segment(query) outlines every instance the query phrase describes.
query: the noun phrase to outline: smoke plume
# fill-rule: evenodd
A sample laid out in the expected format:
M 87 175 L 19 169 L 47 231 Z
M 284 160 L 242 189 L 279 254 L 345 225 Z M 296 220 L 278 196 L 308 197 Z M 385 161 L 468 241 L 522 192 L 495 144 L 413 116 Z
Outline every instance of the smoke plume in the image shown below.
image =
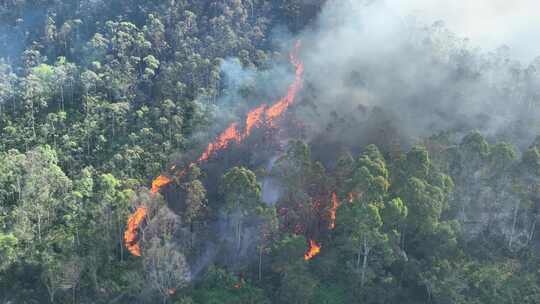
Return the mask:
M 421 19 L 400 15 L 381 1 L 328 1 L 314 26 L 301 35 L 306 47 L 302 54 L 306 67 L 305 107 L 299 113 L 313 134 L 333 132 L 331 138 L 362 139 L 371 136 L 372 131 L 381 129 L 390 130 L 403 142 L 414 142 L 421 138 L 438 132 L 450 130 L 461 134 L 475 128 L 488 136 L 511 139 L 515 144 L 528 145 L 540 129 L 537 119 L 539 112 L 538 101 L 540 90 L 540 59 L 526 66 L 510 57 L 508 48 L 502 47 L 490 52 L 472 47 L 467 39 L 459 37 L 447 29 L 443 23 L 424 24 Z

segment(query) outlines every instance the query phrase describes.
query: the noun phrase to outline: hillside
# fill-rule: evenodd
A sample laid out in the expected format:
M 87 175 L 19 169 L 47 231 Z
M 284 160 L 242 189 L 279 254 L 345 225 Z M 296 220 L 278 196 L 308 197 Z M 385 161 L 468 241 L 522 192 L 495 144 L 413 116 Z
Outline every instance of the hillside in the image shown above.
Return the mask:
M 267 0 L 117 0 L 19 0 L 0 3 L 0 280 L 0 303 L 258 303 L 332 304 L 337 303 L 464 303 L 540 303 L 540 132 L 540 60 L 525 64 L 512 59 L 503 48 L 488 53 L 471 47 L 441 24 L 424 25 L 395 18 L 375 1 Z

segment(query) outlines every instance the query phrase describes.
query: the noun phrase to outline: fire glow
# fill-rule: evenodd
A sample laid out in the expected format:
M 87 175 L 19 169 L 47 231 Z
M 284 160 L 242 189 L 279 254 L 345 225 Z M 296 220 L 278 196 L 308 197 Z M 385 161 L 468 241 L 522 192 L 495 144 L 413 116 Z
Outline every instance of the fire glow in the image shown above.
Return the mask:
M 138 207 L 134 213 L 128 218 L 127 226 L 126 230 L 124 234 L 124 240 L 126 248 L 135 256 L 140 256 L 141 254 L 137 236 L 137 230 L 139 226 L 144 219 L 146 215 L 146 207 Z
M 263 104 L 248 112 L 245 123 L 245 129 L 241 132 L 237 123 L 233 123 L 224 131 L 219 135 L 215 141 L 209 144 L 197 161 L 198 163 L 206 161 L 215 153 L 228 147 L 233 142 L 239 143 L 249 136 L 254 128 L 259 127 L 265 124 L 271 127 L 275 127 L 275 122 L 294 102 L 297 94 L 302 87 L 304 67 L 297 57 L 300 46 L 298 41 L 290 55 L 290 61 L 295 67 L 295 79 L 288 89 L 286 96 L 282 98 L 271 106 Z
M 302 87 L 304 68 L 303 63 L 298 59 L 298 54 L 301 44 L 297 42 L 289 56 L 290 61 L 295 68 L 295 78 L 292 84 L 288 88 L 287 95 L 283 97 L 272 105 L 263 104 L 247 113 L 244 130 L 240 130 L 239 124 L 235 122 L 230 124 L 221 134 L 219 134 L 214 142 L 209 143 L 207 147 L 196 161 L 187 166 L 190 167 L 197 163 L 205 162 L 218 152 L 227 148 L 233 142 L 240 143 L 251 134 L 253 129 L 265 125 L 269 127 L 276 127 L 276 121 L 294 102 L 298 93 Z M 146 215 L 146 207 L 140 207 L 129 217 L 127 227 L 124 236 L 125 244 L 127 248 L 134 256 L 141 256 L 137 235 L 137 230 Z M 159 192 L 161 188 L 171 183 L 172 179 L 164 175 L 159 175 L 152 183 L 151 193 L 155 193 Z M 176 175 L 181 176 L 185 175 L 186 169 L 176 172 Z M 175 170 L 177 166 L 173 166 L 170 170 Z
M 332 192 L 331 199 L 332 204 L 330 210 L 330 220 L 329 229 L 333 229 L 335 228 L 336 218 L 336 213 L 337 209 L 339 206 L 338 198 L 337 197 L 336 192 Z
M 158 192 L 160 188 L 170 183 L 171 181 L 171 179 L 165 176 L 161 175 L 155 179 L 153 180 L 151 190 L 152 193 L 156 193 Z
M 308 251 L 304 254 L 304 260 L 309 260 L 316 256 L 316 255 L 320 253 L 321 247 L 315 240 L 311 240 L 310 238 L 308 246 L 309 245 Z

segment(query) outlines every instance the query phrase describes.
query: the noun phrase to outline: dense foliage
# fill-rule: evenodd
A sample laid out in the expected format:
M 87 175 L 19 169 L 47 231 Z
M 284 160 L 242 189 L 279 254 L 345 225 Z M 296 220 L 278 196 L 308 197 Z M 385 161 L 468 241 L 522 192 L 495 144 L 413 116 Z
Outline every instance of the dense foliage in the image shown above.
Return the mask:
M 194 165 L 175 186 L 184 204 L 167 206 L 167 195 L 152 196 L 144 187 L 181 155 L 201 147 L 206 141 L 195 134 L 211 126 L 225 88 L 221 67 L 226 58 L 237 57 L 244 67 L 263 70 L 282 56 L 271 37 L 276 32 L 301 30 L 314 18 L 323 1 L 248 0 L 204 1 L 185 0 L 57 1 L 18 0 L 0 3 L 0 178 L 0 303 L 13 303 L 257 303 L 540 303 L 540 241 L 537 236 L 540 201 L 540 138 L 521 152 L 508 142 L 489 142 L 477 131 L 461 137 L 448 132 L 434 136 L 405 151 L 398 148 L 385 151 L 373 145 L 362 146 L 359 152 L 338 154 L 323 162 L 312 155 L 310 144 L 292 140 L 270 170 L 246 161 L 228 165 L 216 178 Z M 142 238 L 142 257 L 131 256 L 122 244 L 127 218 L 135 204 L 146 204 L 150 209 Z M 275 179 L 281 193 L 274 207 L 263 203 L 264 180 Z M 311 239 L 321 245 L 321 252 L 308 261 L 303 258 Z

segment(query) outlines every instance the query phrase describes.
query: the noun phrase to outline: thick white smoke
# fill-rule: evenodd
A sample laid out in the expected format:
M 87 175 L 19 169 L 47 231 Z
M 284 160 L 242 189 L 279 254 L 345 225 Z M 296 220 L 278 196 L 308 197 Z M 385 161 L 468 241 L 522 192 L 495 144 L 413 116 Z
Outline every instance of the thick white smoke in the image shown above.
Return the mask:
M 302 113 L 311 130 L 327 126 L 320 122 L 365 121 L 373 108 L 382 109 L 390 123 L 397 128 L 404 138 L 415 139 L 440 131 L 453 130 L 459 132 L 478 129 L 488 136 L 504 136 L 528 142 L 540 131 L 540 126 L 536 121 L 539 113 L 540 81 L 540 59 L 527 66 L 512 58 L 508 48 L 503 47 L 491 52 L 474 47 L 474 43 L 453 33 L 441 22 L 425 23 L 425 19 L 403 14 L 400 9 L 382 1 L 328 1 L 313 29 L 303 34 L 304 45 L 303 56 L 306 68 L 307 97 L 312 105 L 311 109 Z M 338 133 L 344 136 L 357 134 L 361 125 L 353 124 Z
M 472 1 L 456 0 L 385 0 L 386 6 L 400 15 L 417 15 L 426 22 L 431 23 L 439 20 L 443 21 L 450 30 L 461 36 L 469 38 L 471 44 L 487 50 L 493 50 L 502 45 L 510 46 L 510 55 L 526 63 L 540 55 L 540 42 L 537 38 L 540 28 L 540 18 L 537 18 L 537 13 L 540 9 L 540 2 L 532 0 L 517 0 L 513 1 L 499 0 L 476 0 Z

